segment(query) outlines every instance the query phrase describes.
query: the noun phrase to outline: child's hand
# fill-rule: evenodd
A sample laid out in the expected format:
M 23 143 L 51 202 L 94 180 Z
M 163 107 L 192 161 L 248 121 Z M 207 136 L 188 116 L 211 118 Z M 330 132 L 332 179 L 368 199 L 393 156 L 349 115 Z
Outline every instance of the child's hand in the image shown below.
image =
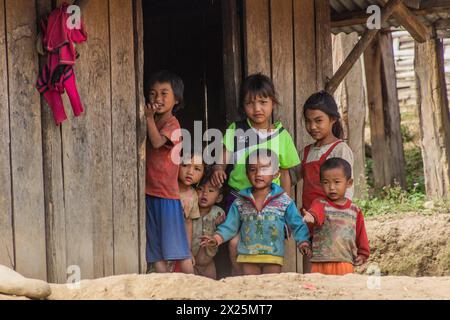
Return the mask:
M 214 237 L 208 236 L 201 236 L 200 239 L 200 246 L 203 247 L 217 247 L 218 245 L 217 241 Z
M 196 263 L 195 258 L 193 255 L 191 260 L 192 262 L 192 266 L 195 267 Z
M 360 266 L 364 264 L 367 260 L 368 259 L 364 256 L 360 255 L 358 255 L 355 260 L 355 266 Z
M 225 182 L 227 178 L 227 176 L 225 172 L 221 166 L 217 166 L 216 168 L 215 166 L 213 173 L 211 177 L 211 182 L 214 187 L 218 188 L 222 187 Z
M 145 107 L 145 116 L 148 118 L 154 117 L 154 116 L 156 112 L 157 106 L 156 104 L 152 104 L 148 103 Z
M 298 245 L 298 248 L 301 254 L 310 258 L 312 257 L 312 251 L 309 243 L 307 242 L 303 242 Z
M 308 224 L 313 224 L 315 223 L 315 219 L 313 215 L 304 209 L 302 210 L 303 214 L 303 221 Z
M 225 221 L 226 217 L 225 214 L 223 214 L 219 216 L 215 219 L 215 225 L 217 226 L 221 224 Z

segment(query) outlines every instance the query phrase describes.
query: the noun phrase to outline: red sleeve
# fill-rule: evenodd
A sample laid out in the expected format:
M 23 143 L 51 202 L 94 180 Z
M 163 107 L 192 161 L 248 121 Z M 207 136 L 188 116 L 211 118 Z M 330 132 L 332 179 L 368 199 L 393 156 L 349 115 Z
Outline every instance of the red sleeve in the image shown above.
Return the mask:
M 365 227 L 364 219 L 363 215 L 361 211 L 358 211 L 356 225 L 356 244 L 358 249 L 357 251 L 357 255 L 361 255 L 367 258 L 369 257 L 370 253 L 369 243 Z
M 307 211 L 309 212 L 314 216 L 315 220 L 315 226 L 317 226 L 319 227 L 323 225 L 325 219 L 324 204 L 320 199 L 315 199 L 312 204 L 310 209 Z
M 175 145 L 181 141 L 181 131 L 177 132 L 180 128 L 178 121 L 174 116 L 171 121 L 170 119 L 165 125 L 164 125 L 160 131 L 161 135 L 167 138 L 169 144 L 171 145 Z

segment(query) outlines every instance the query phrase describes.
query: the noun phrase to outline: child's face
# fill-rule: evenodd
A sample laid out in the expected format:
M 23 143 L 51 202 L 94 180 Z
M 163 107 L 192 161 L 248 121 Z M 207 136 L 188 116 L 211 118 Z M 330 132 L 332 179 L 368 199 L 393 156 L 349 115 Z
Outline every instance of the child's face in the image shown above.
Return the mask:
M 209 182 L 208 182 L 203 185 L 197 188 L 197 192 L 199 200 L 199 207 L 202 208 L 210 208 L 221 201 L 222 200 L 222 196 L 220 193 L 220 189 L 216 187 L 215 187 Z
M 351 187 L 353 183 L 353 180 L 346 177 L 343 168 L 336 168 L 334 169 L 330 169 L 323 172 L 321 182 L 322 187 L 325 193 L 330 200 L 335 201 L 341 200 L 345 198 L 346 189 Z
M 172 111 L 174 107 L 178 102 L 175 97 L 172 87 L 170 83 L 164 83 L 155 83 L 152 87 L 150 91 L 150 104 L 157 104 L 156 114 L 164 114 Z
M 194 155 L 191 159 L 185 161 L 184 160 L 180 166 L 178 180 L 183 184 L 187 186 L 191 186 L 197 184 L 201 179 L 204 173 L 204 167 L 201 156 Z
M 247 174 L 248 178 L 254 189 L 263 189 L 269 187 L 274 179 L 279 175 L 279 170 L 272 167 L 271 161 L 270 157 L 260 156 L 257 160 L 256 164 L 248 164 Z
M 327 114 L 319 110 L 308 109 L 305 114 L 305 121 L 306 129 L 313 139 L 317 141 L 322 140 L 331 134 L 332 134 L 332 130 L 333 126 L 336 121 L 331 119 Z
M 258 95 L 255 97 L 249 94 L 248 94 L 244 101 L 244 109 L 247 117 L 253 125 L 266 125 L 270 122 L 270 118 L 272 114 L 273 106 L 273 100 L 269 97 L 265 98 Z

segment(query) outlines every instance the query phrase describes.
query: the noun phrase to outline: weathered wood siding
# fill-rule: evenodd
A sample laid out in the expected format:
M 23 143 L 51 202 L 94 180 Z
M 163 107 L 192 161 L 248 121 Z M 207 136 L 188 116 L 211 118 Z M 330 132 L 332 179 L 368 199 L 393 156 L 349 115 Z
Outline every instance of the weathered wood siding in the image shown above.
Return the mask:
M 332 76 L 331 35 L 330 29 L 329 6 L 328 1 L 324 0 L 244 0 L 244 55 L 245 71 L 247 75 L 260 72 L 272 77 L 280 99 L 281 105 L 274 110 L 274 120 L 281 120 L 285 128 L 290 132 L 296 143 L 299 152 L 311 141 L 305 130 L 302 111 L 304 103 L 309 96 L 316 91 L 324 88 L 326 79 Z M 294 242 L 288 242 L 286 250 L 284 271 L 297 272 L 303 272 L 303 257 L 297 252 Z M 301 207 L 301 184 L 293 192 L 297 200 L 298 206 Z M 317 68 L 318 64 L 323 67 Z
M 0 263 L 13 267 L 26 276 L 57 282 L 66 282 L 68 269 L 70 265 L 80 266 L 81 278 L 90 278 L 143 271 L 144 242 L 142 238 L 144 210 L 143 181 L 140 177 L 145 163 L 145 150 L 142 135 L 142 81 L 141 61 L 135 50 L 137 43 L 133 39 L 141 29 L 137 23 L 142 23 L 140 1 L 116 0 L 89 0 L 82 12 L 89 38 L 87 42 L 76 47 L 81 55 L 75 67 L 79 92 L 86 111 L 80 118 L 74 118 L 68 98 L 64 98 L 65 108 L 69 119 L 57 128 L 48 106 L 34 87 L 40 65 L 46 60 L 39 57 L 35 48 L 38 18 L 51 10 L 51 0 L 1 0 L 0 5 L 0 246 Z

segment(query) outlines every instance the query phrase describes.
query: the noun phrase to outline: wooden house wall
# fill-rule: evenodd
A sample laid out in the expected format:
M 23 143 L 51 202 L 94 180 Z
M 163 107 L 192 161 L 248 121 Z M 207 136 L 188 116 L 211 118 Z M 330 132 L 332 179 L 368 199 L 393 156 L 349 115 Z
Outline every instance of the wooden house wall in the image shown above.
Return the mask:
M 26 276 L 57 282 L 65 282 L 68 266 L 79 266 L 82 278 L 92 278 L 124 273 L 141 272 L 143 263 L 143 181 L 142 176 L 144 152 L 141 124 L 142 114 L 142 93 L 139 49 L 135 51 L 135 28 L 139 29 L 136 11 L 140 9 L 140 1 L 116 0 L 90 0 L 82 12 L 89 38 L 87 42 L 77 47 L 80 57 L 75 68 L 79 92 L 85 107 L 85 114 L 74 119 L 68 99 L 64 98 L 66 112 L 69 118 L 61 127 L 55 126 L 49 107 L 41 98 L 35 87 L 39 66 L 45 60 L 35 51 L 38 17 L 51 10 L 51 0 L 1 0 L 0 5 L 0 258 L 0 263 L 14 268 Z
M 302 150 L 311 141 L 305 129 L 303 118 L 303 104 L 310 95 L 318 90 L 324 89 L 326 79 L 332 76 L 333 68 L 331 51 L 331 34 L 329 22 L 329 5 L 327 0 L 244 0 L 244 62 L 246 75 L 261 72 L 272 77 L 282 105 L 274 109 L 274 120 L 281 120 L 284 126 L 295 140 L 298 152 Z M 290 241 L 286 249 L 284 271 L 297 272 L 303 272 L 303 258 L 297 251 L 294 242 Z M 301 206 L 301 184 L 293 191 L 299 207 Z
M 144 252 L 145 242 L 145 201 L 144 190 L 145 168 L 145 125 L 143 121 L 143 87 L 142 10 L 140 1 L 116 0 L 90 0 L 82 12 L 89 37 L 88 42 L 78 46 L 80 57 L 75 68 L 79 92 L 85 107 L 85 113 L 79 118 L 73 118 L 68 98 L 64 100 L 69 119 L 59 127 L 55 126 L 49 107 L 34 88 L 40 65 L 44 61 L 35 50 L 38 18 L 51 9 L 52 0 L 0 0 L 0 263 L 14 268 L 26 276 L 57 282 L 66 282 L 69 265 L 80 266 L 81 278 L 95 278 L 116 274 L 142 272 L 145 266 Z M 274 120 L 280 119 L 293 137 L 299 151 L 310 141 L 304 127 L 302 106 L 309 95 L 324 88 L 326 79 L 332 76 L 331 39 L 328 0 L 243 0 L 244 8 L 244 68 L 246 74 L 262 72 L 273 77 L 282 105 L 274 111 Z M 297 253 L 294 243 L 290 242 L 287 249 L 285 271 L 302 272 L 304 259 Z M 300 185 L 292 192 L 301 206 Z

